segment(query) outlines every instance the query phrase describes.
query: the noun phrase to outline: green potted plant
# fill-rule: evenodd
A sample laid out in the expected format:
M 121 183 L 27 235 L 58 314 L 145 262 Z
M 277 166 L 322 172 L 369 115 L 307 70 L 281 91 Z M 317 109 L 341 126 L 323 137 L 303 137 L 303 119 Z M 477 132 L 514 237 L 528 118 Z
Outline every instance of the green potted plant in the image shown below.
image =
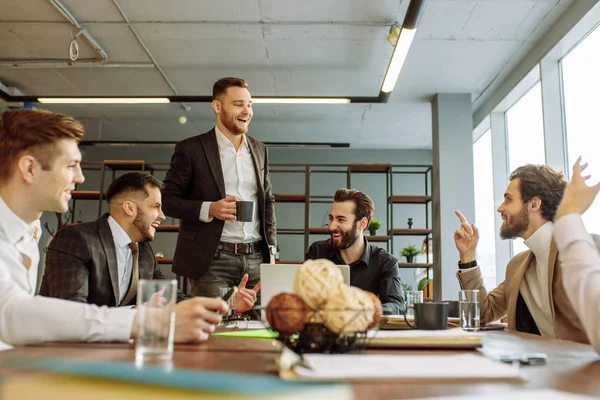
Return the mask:
M 419 254 L 419 250 L 417 249 L 415 245 L 406 245 L 408 246 L 404 246 L 401 250 L 400 255 L 406 257 L 407 263 L 412 263 L 413 261 L 414 256 L 418 255 Z
M 425 277 L 424 277 L 419 281 L 417 286 L 418 290 L 423 291 L 427 285 L 428 285 L 431 280 L 429 278 Z
M 375 236 L 376 235 L 376 231 L 381 227 L 381 221 L 377 219 L 372 219 L 369 224 L 368 229 L 370 233 L 371 236 Z

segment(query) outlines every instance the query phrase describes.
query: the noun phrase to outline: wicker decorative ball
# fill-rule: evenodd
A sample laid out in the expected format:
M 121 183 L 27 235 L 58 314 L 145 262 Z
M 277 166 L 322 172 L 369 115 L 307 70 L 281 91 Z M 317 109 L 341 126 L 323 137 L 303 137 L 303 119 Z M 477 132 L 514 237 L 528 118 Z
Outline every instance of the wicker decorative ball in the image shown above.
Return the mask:
M 373 306 L 371 298 L 362 290 L 358 288 L 343 285 L 337 293 L 331 297 L 325 306 L 324 313 L 325 324 L 327 328 L 336 333 L 349 332 L 361 332 L 366 330 L 373 321 Z
M 338 291 L 343 285 L 343 279 L 340 271 L 333 262 L 325 259 L 319 259 L 315 260 L 306 260 L 296 273 L 294 281 L 294 292 L 300 296 L 309 306 L 316 309 L 321 308 L 326 304 L 330 297 Z
M 280 293 L 271 298 L 267 306 L 266 315 L 269 324 L 272 329 L 283 334 L 293 334 L 303 329 L 312 311 L 308 305 L 297 295 L 290 293 Z
M 369 329 L 375 327 L 381 320 L 383 315 L 382 304 L 378 296 L 373 293 L 368 291 L 363 292 L 368 295 L 372 303 L 371 308 L 373 311 L 373 320 L 368 327 Z M 365 308 L 368 309 L 368 307 Z

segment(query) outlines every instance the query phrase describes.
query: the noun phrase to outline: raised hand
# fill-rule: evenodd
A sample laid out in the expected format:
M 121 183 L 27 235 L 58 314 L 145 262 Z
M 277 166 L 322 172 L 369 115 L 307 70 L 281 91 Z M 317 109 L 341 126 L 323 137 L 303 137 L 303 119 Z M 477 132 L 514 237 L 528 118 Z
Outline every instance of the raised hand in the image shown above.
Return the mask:
M 455 231 L 454 236 L 455 244 L 460 256 L 460 261 L 464 263 L 475 260 L 475 252 L 479 238 L 479 231 L 475 224 L 470 224 L 464 215 L 459 210 L 454 210 L 461 223 L 460 228 Z
M 236 296 L 236 313 L 242 313 L 250 310 L 254 305 L 257 299 L 257 293 L 260 289 L 260 282 L 255 285 L 252 289 L 247 289 L 246 286 L 249 278 L 248 274 L 244 274 L 238 286 L 238 292 Z
M 218 201 L 211 203 L 209 209 L 209 216 L 225 221 L 228 220 L 234 220 L 236 216 L 236 203 L 239 199 L 235 196 L 228 196 Z
M 595 198 L 600 191 L 600 183 L 593 186 L 588 186 L 585 181 L 592 177 L 589 175 L 583 176 L 582 174 L 589 164 L 581 164 L 581 156 L 574 162 L 571 182 L 567 184 L 562 200 L 557 211 L 556 218 L 572 213 L 583 214 L 592 204 Z

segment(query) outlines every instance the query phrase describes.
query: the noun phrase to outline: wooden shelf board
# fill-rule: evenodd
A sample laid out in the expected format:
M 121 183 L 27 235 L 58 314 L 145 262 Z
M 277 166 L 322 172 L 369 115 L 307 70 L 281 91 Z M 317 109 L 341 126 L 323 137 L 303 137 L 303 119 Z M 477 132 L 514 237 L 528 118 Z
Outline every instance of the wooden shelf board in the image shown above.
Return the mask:
M 143 170 L 145 166 L 145 160 L 104 160 L 104 164 L 105 166 L 114 170 Z
M 307 196 L 303 193 L 276 193 L 275 195 L 274 193 L 275 201 L 280 203 L 285 202 L 296 202 L 300 203 L 305 201 Z
M 432 197 L 423 195 L 396 195 L 388 197 L 388 201 L 391 203 L 396 204 L 426 204 L 432 201 Z
M 100 196 L 100 191 L 77 190 L 76 190 L 75 190 L 71 192 L 72 198 L 76 200 L 99 200 Z M 106 199 L 106 194 L 102 193 L 102 199 Z
M 275 264 L 301 264 L 304 262 L 302 261 L 295 261 L 281 260 L 277 260 L 276 259 Z
M 157 229 L 157 231 L 164 232 L 178 232 L 179 230 L 179 225 L 159 225 Z
M 165 265 L 172 264 L 173 262 L 173 258 L 157 258 L 157 263 L 160 264 Z
M 368 235 L 366 236 L 365 236 L 369 242 L 386 242 L 390 240 L 391 238 L 391 236 L 378 235 L 372 236 Z
M 388 172 L 392 164 L 386 163 L 349 163 L 348 168 L 349 172 L 357 173 L 360 172 L 366 173 L 381 172 L 379 173 Z
M 389 231 L 390 236 L 391 235 L 398 236 L 424 236 L 428 235 L 432 233 L 432 229 L 418 228 L 409 229 L 407 228 L 394 228 Z
M 327 227 L 311 227 L 313 228 L 309 228 L 309 233 L 312 234 L 324 234 L 329 235 L 329 228 Z
M 431 263 L 414 263 L 398 262 L 398 267 L 401 268 L 433 268 L 433 264 Z

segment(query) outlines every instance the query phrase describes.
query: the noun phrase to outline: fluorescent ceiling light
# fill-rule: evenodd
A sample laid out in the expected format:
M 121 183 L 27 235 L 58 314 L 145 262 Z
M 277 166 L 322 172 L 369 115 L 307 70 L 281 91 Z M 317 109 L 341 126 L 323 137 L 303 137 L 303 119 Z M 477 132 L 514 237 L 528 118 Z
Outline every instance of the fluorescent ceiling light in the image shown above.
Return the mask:
M 416 33 L 416 29 L 412 29 L 402 28 L 390 62 L 384 80 L 381 91 L 387 93 L 392 92 L 395 86 L 403 65 L 405 61 L 412 42 Z
M 170 103 L 170 99 L 166 98 L 122 98 L 116 97 L 118 98 L 38 98 L 38 102 L 48 104 L 161 104 Z
M 346 98 L 266 98 L 252 98 L 253 103 L 258 104 L 262 103 L 267 104 L 345 104 L 350 103 L 350 99 Z

